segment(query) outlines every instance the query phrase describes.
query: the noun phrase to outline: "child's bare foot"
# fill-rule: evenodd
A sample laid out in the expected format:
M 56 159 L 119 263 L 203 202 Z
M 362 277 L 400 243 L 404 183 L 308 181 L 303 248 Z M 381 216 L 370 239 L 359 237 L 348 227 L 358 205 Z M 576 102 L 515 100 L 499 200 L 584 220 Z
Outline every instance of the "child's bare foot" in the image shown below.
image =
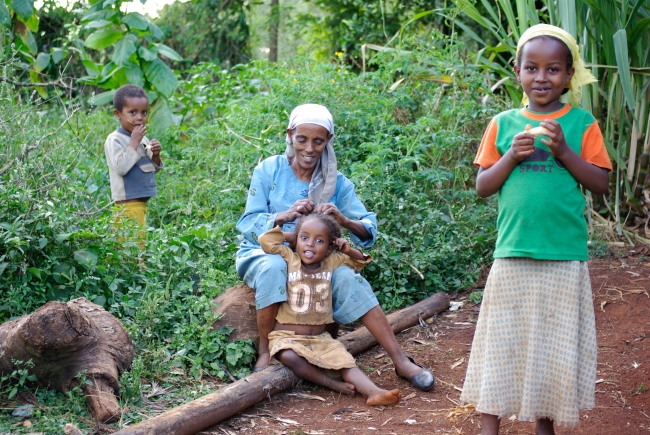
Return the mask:
M 367 397 L 366 405 L 371 406 L 389 405 L 393 405 L 397 403 L 401 400 L 401 394 L 399 390 L 395 389 L 390 391 L 381 389 L 377 389 L 377 392 L 372 394 Z
M 356 391 L 355 387 L 351 384 L 346 382 L 339 381 L 328 377 L 328 380 L 322 384 L 328 384 L 324 386 L 332 390 L 351 397 L 355 395 Z

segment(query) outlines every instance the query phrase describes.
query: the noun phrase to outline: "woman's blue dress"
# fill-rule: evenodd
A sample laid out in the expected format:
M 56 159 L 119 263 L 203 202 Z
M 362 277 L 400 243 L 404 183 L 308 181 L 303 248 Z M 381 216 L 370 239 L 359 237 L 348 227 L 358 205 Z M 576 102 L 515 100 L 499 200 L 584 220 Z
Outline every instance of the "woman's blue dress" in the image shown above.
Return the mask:
M 286 301 L 286 263 L 281 256 L 264 253 L 257 241 L 258 236 L 274 227 L 277 213 L 288 210 L 297 200 L 307 199 L 309 183 L 298 179 L 289 165 L 289 161 L 286 155 L 279 155 L 266 158 L 254 170 L 248 194 L 245 212 L 237 224 L 237 228 L 244 238 L 237 253 L 236 270 L 245 283 L 255 290 L 257 309 L 266 307 L 274 303 Z M 333 297 L 333 315 L 336 322 L 346 324 L 358 319 L 379 303 L 368 282 L 359 274 L 347 266 L 341 266 L 335 270 L 332 277 Z M 351 241 L 361 248 L 368 248 L 374 244 L 377 234 L 377 222 L 375 213 L 367 210 L 355 194 L 354 184 L 343 175 L 338 173 L 336 190 L 329 202 L 335 204 L 342 214 L 348 218 L 361 221 L 372 238 L 363 240 L 350 232 Z M 285 223 L 281 229 L 286 232 L 293 231 L 296 221 Z

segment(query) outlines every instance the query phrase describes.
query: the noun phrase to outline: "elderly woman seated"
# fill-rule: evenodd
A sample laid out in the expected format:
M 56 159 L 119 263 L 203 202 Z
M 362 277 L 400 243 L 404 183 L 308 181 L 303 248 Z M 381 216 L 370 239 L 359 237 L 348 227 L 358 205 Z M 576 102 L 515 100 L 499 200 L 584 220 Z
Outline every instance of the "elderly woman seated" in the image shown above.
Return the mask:
M 298 218 L 313 212 L 331 215 L 344 228 L 349 230 L 351 240 L 362 249 L 372 246 L 377 236 L 376 213 L 368 211 L 356 195 L 354 184 L 339 172 L 333 146 L 334 136 L 334 122 L 331 114 L 323 105 L 303 104 L 292 111 L 287 129 L 285 154 L 268 157 L 256 167 L 253 173 L 244 214 L 237 223 L 237 228 L 244 238 L 237 253 L 236 266 L 238 274 L 256 293 L 257 320 L 260 336 L 257 361 L 254 370 L 262 370 L 269 365 L 268 333 L 272 332 L 280 303 L 286 301 L 287 266 L 282 256 L 264 253 L 257 240 L 258 236 L 276 226 L 281 226 L 283 232 L 292 232 Z M 419 365 L 402 351 L 368 281 L 348 266 L 340 266 L 332 273 L 332 299 L 334 324 L 327 330 L 335 337 L 339 324 L 345 324 L 360 319 L 392 359 L 397 375 L 407 380 L 420 390 L 430 390 L 434 385 L 434 377 L 431 371 Z

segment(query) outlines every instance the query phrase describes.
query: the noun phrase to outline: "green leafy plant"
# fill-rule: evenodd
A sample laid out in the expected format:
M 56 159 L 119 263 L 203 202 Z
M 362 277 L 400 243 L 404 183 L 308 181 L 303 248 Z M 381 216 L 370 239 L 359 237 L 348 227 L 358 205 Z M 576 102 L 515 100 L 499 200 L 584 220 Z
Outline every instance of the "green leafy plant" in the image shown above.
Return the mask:
M 196 126 L 204 122 L 210 122 L 216 120 L 226 112 L 228 104 L 256 93 L 260 90 L 260 81 L 246 77 L 247 70 L 243 67 L 236 67 L 229 70 L 223 70 L 219 64 L 201 62 L 185 71 L 186 79 L 180 80 L 178 90 L 170 99 L 171 108 L 179 115 L 179 123 L 182 131 L 188 130 L 192 125 Z
M 2 31 L 2 45 L 4 57 L 10 57 L 14 54 L 8 51 L 13 43 L 16 50 L 22 55 L 24 59 L 34 62 L 38 49 L 34 36 L 38 29 L 38 18 L 35 13 L 34 0 L 14 1 L 8 1 L 4 0 L 0 2 L 0 28 Z
M 12 360 L 12 364 L 17 367 L 12 373 L 0 376 L 0 385 L 8 384 L 2 394 L 6 394 L 8 399 L 12 399 L 18 392 L 20 388 L 25 387 L 27 382 L 35 382 L 37 378 L 29 373 L 29 369 L 33 367 L 33 363 L 31 360 L 26 362 L 14 360 Z
M 482 291 L 475 291 L 477 292 L 472 292 L 468 297 L 468 301 L 471 303 L 476 304 L 480 304 L 482 301 L 484 292 Z
M 407 1 L 395 1 L 367 2 L 360 0 L 310 0 L 322 13 L 316 14 L 312 12 L 300 14 L 296 21 L 288 25 L 294 27 L 295 31 L 301 35 L 301 39 L 305 39 L 305 28 L 309 30 L 306 36 L 309 43 L 304 49 L 305 53 L 321 60 L 329 58 L 337 51 L 342 52 L 345 63 L 358 68 L 361 46 L 368 43 L 384 45 L 396 35 L 402 27 L 417 21 L 417 25 L 410 27 L 414 34 L 419 33 L 424 40 L 433 28 L 443 25 L 443 18 L 433 14 L 421 14 L 430 9 L 442 8 L 446 2 L 438 0 L 432 2 L 419 0 Z M 420 20 L 412 20 L 417 16 Z
M 88 428 L 89 414 L 86 405 L 86 399 L 81 386 L 92 382 L 81 373 L 78 377 L 78 382 L 65 394 L 44 388 L 37 388 L 33 389 L 29 387 L 30 383 L 36 381 L 35 377 L 28 374 L 32 362 L 23 363 L 19 361 L 13 361 L 19 367 L 10 375 L 0 377 L 1 385 L 5 380 L 10 381 L 5 391 L 0 390 L 0 399 L 4 393 L 10 404 L 17 406 L 21 404 L 15 401 L 16 395 L 21 392 L 29 392 L 36 401 L 29 417 L 32 427 L 17 426 L 13 418 L 0 418 L 0 428 L 3 432 L 10 431 L 14 433 L 33 433 L 33 429 L 49 433 L 58 433 L 65 424 L 71 422 L 82 429 Z
M 161 11 L 156 23 L 164 33 L 166 44 L 182 54 L 187 70 L 201 62 L 209 62 L 221 68 L 230 67 L 247 62 L 250 58 L 249 35 L 250 3 L 242 0 L 193 0 L 185 2 L 176 2 L 166 5 Z
M 33 83 L 40 84 L 46 80 L 48 71 L 60 67 L 67 54 L 65 49 L 57 45 L 58 40 L 48 44 L 46 51 L 39 52 L 40 48 L 37 39 L 39 32 L 39 12 L 35 9 L 34 0 L 22 0 L 18 1 L 2 0 L 0 4 L 0 61 L 6 61 L 18 56 L 27 68 L 29 80 Z M 42 97 L 46 98 L 48 95 L 46 87 L 39 85 L 36 89 Z M 23 79 L 22 75 L 16 81 Z
M 588 246 L 590 258 L 602 258 L 607 256 L 611 254 L 610 251 L 609 246 L 607 242 L 603 240 L 593 239 Z

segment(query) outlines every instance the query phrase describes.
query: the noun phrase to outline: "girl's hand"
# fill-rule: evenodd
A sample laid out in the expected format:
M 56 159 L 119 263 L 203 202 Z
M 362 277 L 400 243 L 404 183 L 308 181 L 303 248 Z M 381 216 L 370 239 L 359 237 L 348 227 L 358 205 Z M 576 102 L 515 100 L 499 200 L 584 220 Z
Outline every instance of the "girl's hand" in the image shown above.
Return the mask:
M 334 242 L 335 246 L 336 246 L 338 251 L 342 253 L 347 254 L 351 249 L 349 242 L 344 238 L 337 238 Z
M 542 139 L 541 142 L 548 146 L 552 153 L 555 157 L 559 158 L 562 153 L 568 148 L 563 131 L 560 125 L 556 120 L 549 119 L 544 121 L 539 125 L 550 131 L 545 135 L 550 139 Z
M 157 139 L 152 139 L 154 140 L 151 140 L 148 146 L 148 147 L 152 152 L 153 156 L 159 156 L 161 151 L 161 145 Z
M 292 222 L 297 219 L 312 212 L 314 208 L 314 204 L 310 199 L 305 199 L 296 201 L 289 210 L 277 214 L 275 222 L 276 225 L 282 225 L 287 222 Z
M 516 162 L 520 162 L 533 153 L 535 149 L 534 144 L 534 136 L 526 132 L 522 132 L 514 136 L 511 148 L 507 151 Z M 527 125 L 526 129 L 530 129 L 530 125 Z

